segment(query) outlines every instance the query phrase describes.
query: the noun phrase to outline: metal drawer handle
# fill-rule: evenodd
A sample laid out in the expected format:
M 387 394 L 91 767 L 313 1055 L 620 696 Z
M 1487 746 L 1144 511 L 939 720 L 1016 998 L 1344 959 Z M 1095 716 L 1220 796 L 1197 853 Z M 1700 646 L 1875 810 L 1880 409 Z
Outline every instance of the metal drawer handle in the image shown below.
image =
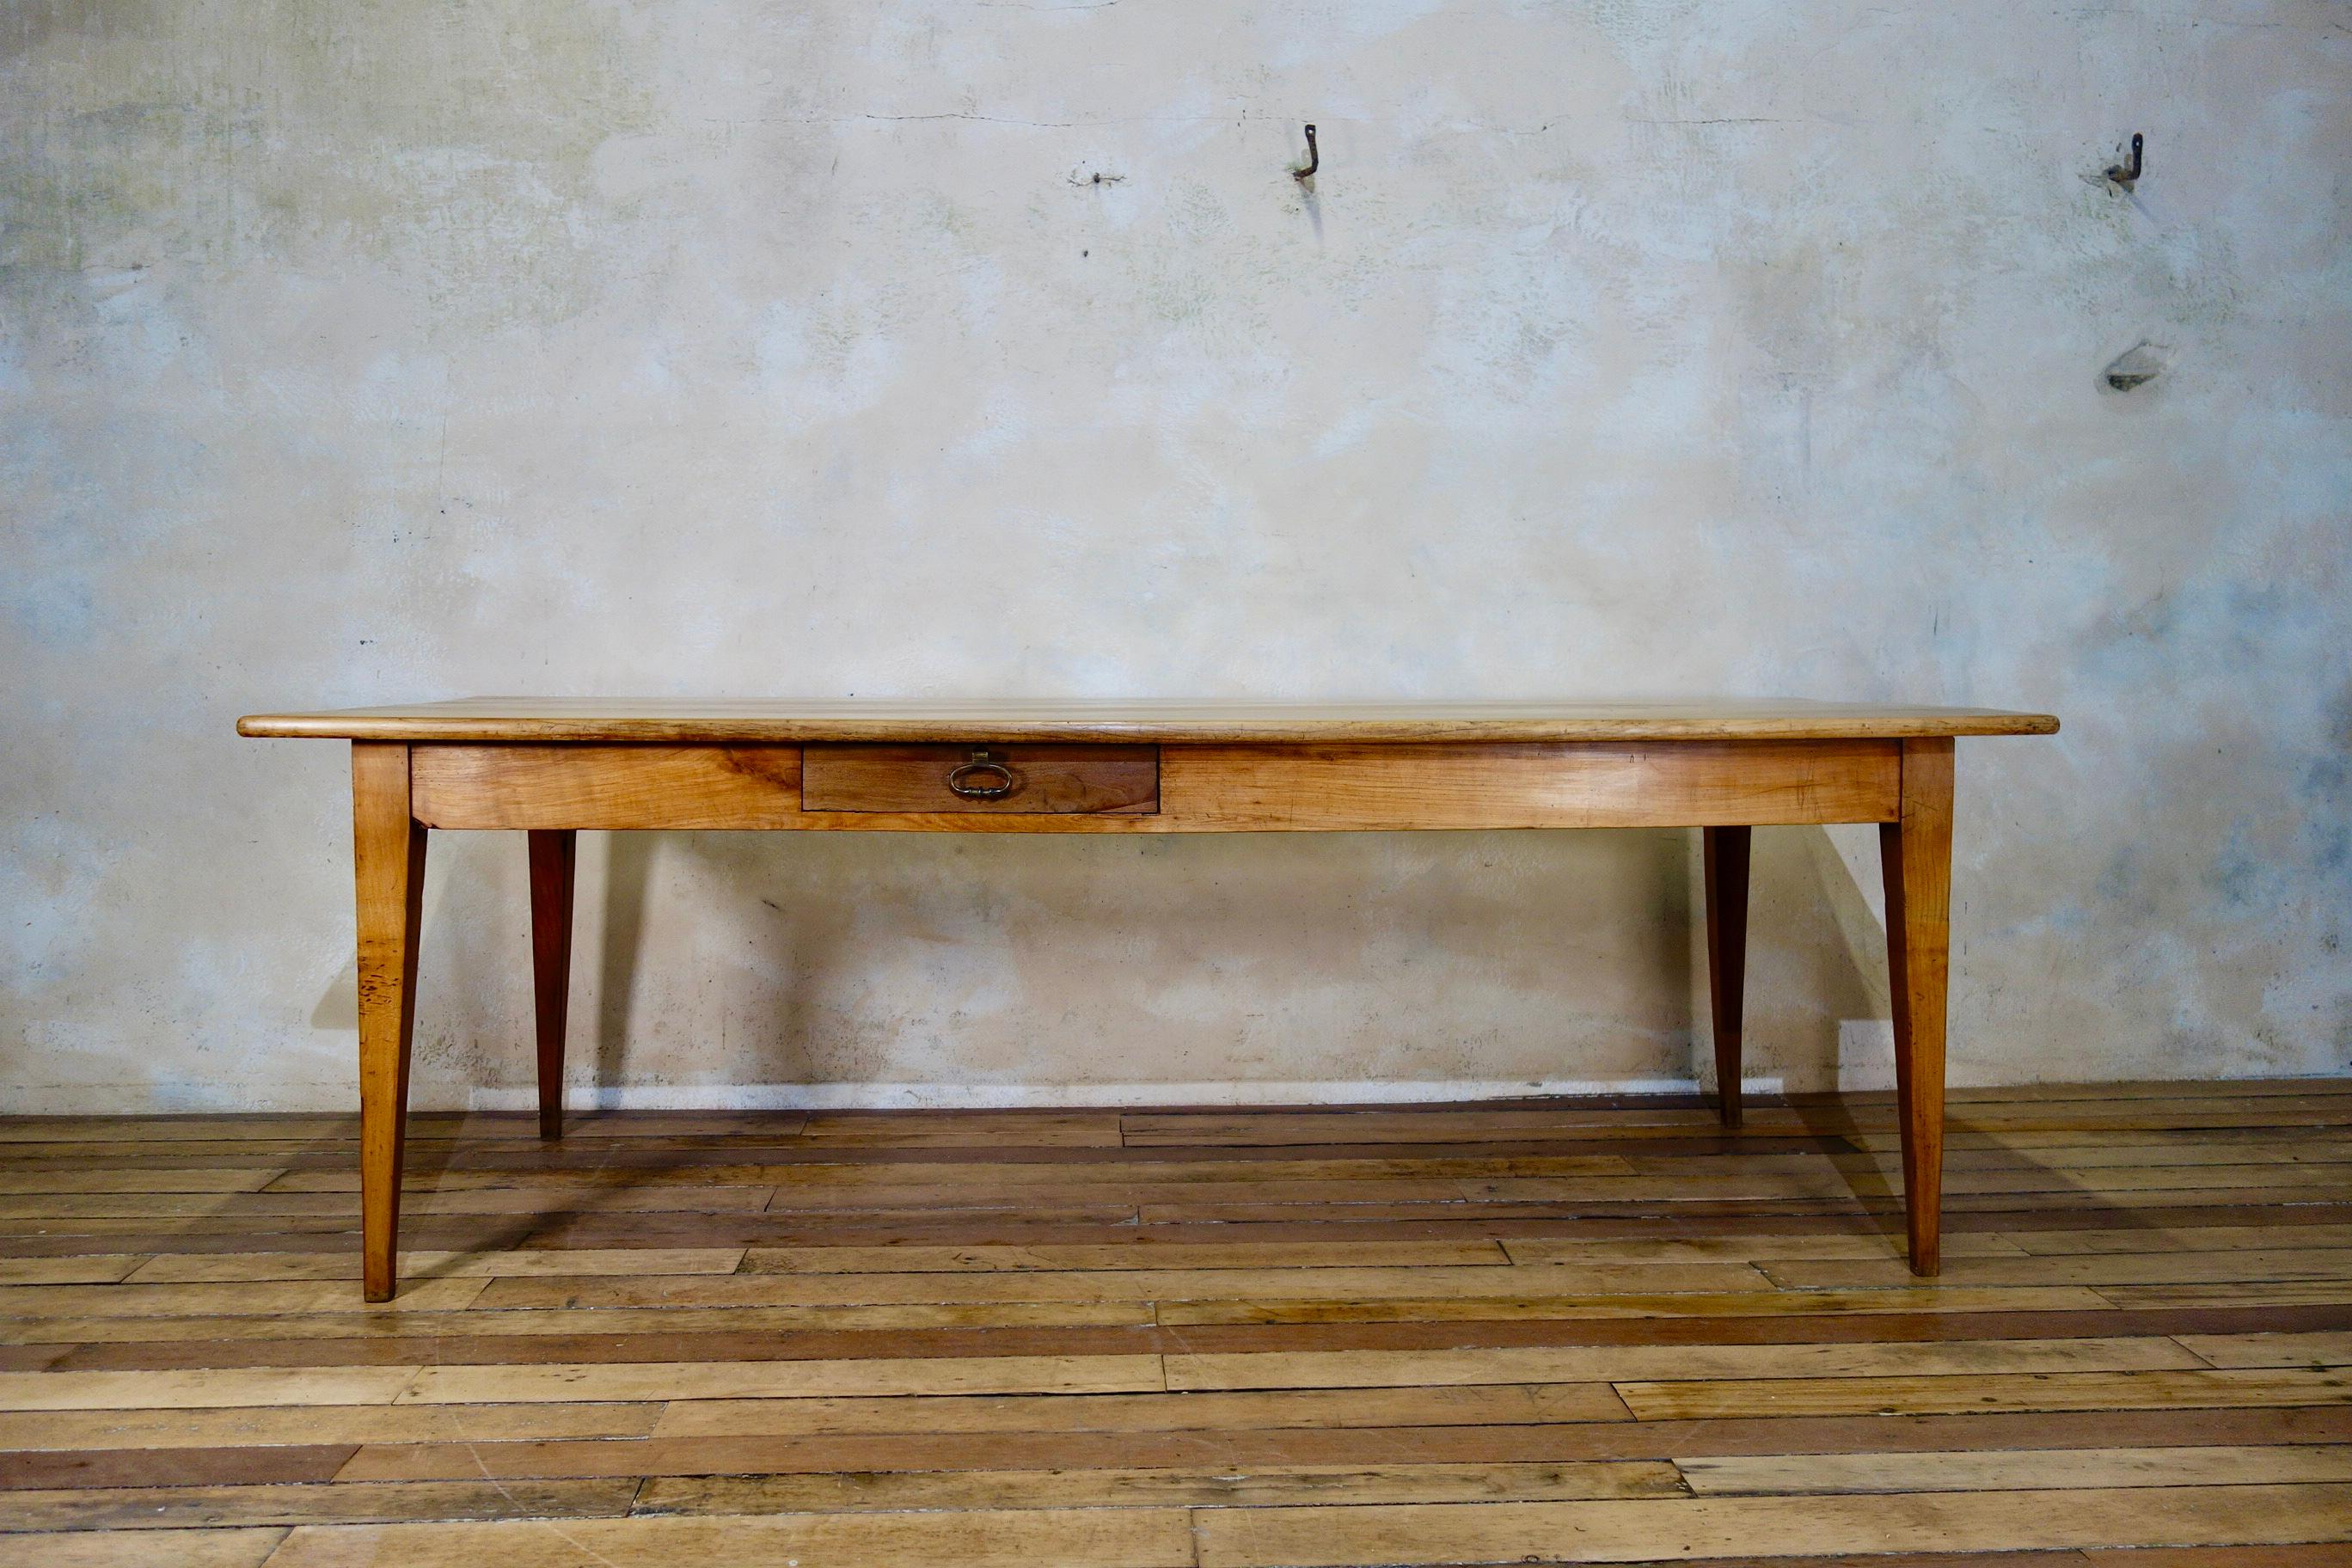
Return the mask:
M 992 758 L 987 748 L 974 750 L 970 760 L 950 770 L 945 776 L 946 786 L 959 797 L 976 800 L 996 800 L 1011 796 L 1019 786 L 1019 777 L 1007 764 Z

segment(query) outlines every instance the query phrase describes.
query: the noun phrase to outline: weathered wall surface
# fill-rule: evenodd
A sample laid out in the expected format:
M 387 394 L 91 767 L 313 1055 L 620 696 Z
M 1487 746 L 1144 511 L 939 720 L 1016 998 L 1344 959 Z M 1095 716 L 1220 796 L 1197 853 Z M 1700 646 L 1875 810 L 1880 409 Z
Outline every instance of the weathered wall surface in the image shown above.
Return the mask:
M 509 690 L 699 695 L 1544 696 L 1729 692 L 2000 703 L 2059 710 L 2063 736 L 1963 746 L 1953 1012 L 1955 1079 L 2277 1074 L 2352 1067 L 2350 672 L 2351 23 L 2326 0 L 1885 7 L 1837 0 L 1368 0 L 1361 4 L 397 0 L 18 0 L 0 12 L 0 1092 L 16 1110 L 342 1106 L 352 1080 L 345 758 L 334 745 L 235 740 L 240 710 Z M 1686 1079 L 1696 1068 L 1689 842 L 1629 834 L 1142 841 L 660 837 L 585 849 L 577 1076 L 654 1101 L 1426 1093 L 1435 1085 Z M 1884 984 L 1853 844 L 1793 830 L 1759 836 L 1753 1070 L 1804 1086 L 1882 1076 Z M 520 1095 L 529 1059 L 520 844 L 443 837 L 431 879 L 417 1100 Z M 2098 177 L 2132 130 L 2149 137 L 2136 197 Z M 2101 373 L 2144 341 L 2164 373 L 2126 394 Z M 1286 175 L 1313 119 L 1326 165 L 1310 196 Z

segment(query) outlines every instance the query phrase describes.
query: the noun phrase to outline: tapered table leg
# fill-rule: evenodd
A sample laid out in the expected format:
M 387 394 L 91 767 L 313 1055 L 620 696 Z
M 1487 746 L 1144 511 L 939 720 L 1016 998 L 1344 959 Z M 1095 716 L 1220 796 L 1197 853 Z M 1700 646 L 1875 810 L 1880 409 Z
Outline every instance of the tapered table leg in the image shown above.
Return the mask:
M 548 1140 L 561 1137 L 574 879 L 576 832 L 565 829 L 528 831 L 531 903 L 538 1079 L 541 1136 Z
M 397 742 L 354 742 L 352 763 L 362 1147 L 362 1194 L 364 1300 L 390 1300 L 396 1287 L 396 1247 L 426 831 L 410 814 L 409 747 Z
M 1721 1120 L 1727 1128 L 1738 1128 L 1742 1119 L 1742 1022 L 1751 829 L 1744 826 L 1703 829 L 1705 914 L 1714 1049 Z
M 1706 827 L 1703 832 L 1707 885 L 1707 1001 L 1715 1016 L 1715 1099 L 1724 1113 L 1724 1127 L 1740 1124 L 1740 1005 L 1748 976 L 1748 827 Z
M 1903 742 L 1899 821 L 1881 825 L 1902 1157 L 1911 1271 L 1924 1278 L 1939 1272 L 1940 1204 L 1943 1159 L 1949 898 L 1954 763 L 1954 740 L 1946 736 Z

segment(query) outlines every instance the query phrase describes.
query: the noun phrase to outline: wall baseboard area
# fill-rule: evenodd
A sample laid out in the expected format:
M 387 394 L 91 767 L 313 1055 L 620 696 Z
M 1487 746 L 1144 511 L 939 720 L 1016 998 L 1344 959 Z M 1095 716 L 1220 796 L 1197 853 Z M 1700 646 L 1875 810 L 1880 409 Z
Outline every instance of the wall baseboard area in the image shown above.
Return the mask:
M 1691 1079 L 1638 1079 L 1608 1080 L 1261 1081 L 1066 1085 L 885 1083 L 572 1087 L 566 1091 L 567 1110 L 719 1110 L 1080 1109 L 1102 1107 L 1331 1106 L 1429 1103 L 1565 1096 L 1699 1093 L 1703 1086 Z M 533 1089 L 487 1087 L 468 1093 L 467 1110 L 524 1110 L 537 1107 Z M 1773 1077 L 1745 1079 L 1748 1093 L 1778 1093 L 1783 1080 Z

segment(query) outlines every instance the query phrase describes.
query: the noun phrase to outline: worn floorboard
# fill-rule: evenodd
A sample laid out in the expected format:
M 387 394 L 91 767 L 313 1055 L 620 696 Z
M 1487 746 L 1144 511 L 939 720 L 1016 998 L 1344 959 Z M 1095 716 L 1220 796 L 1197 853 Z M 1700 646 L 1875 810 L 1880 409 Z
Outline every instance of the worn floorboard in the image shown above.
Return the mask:
M 355 1119 L 328 1116 L 0 1119 L 0 1568 L 645 1565 L 1134 1564 L 1133 1568 L 1528 1562 L 1875 1568 L 2328 1568 L 2352 1549 L 2352 1084 L 2053 1085 L 1954 1095 L 1945 1277 L 1926 1283 L 1903 1268 L 1895 1115 L 1887 1096 L 1758 1098 L 1738 1133 L 1688 1098 L 1318 1110 L 586 1114 L 548 1145 L 522 1116 L 419 1115 L 412 1134 L 402 1295 L 381 1308 L 358 1299 Z

